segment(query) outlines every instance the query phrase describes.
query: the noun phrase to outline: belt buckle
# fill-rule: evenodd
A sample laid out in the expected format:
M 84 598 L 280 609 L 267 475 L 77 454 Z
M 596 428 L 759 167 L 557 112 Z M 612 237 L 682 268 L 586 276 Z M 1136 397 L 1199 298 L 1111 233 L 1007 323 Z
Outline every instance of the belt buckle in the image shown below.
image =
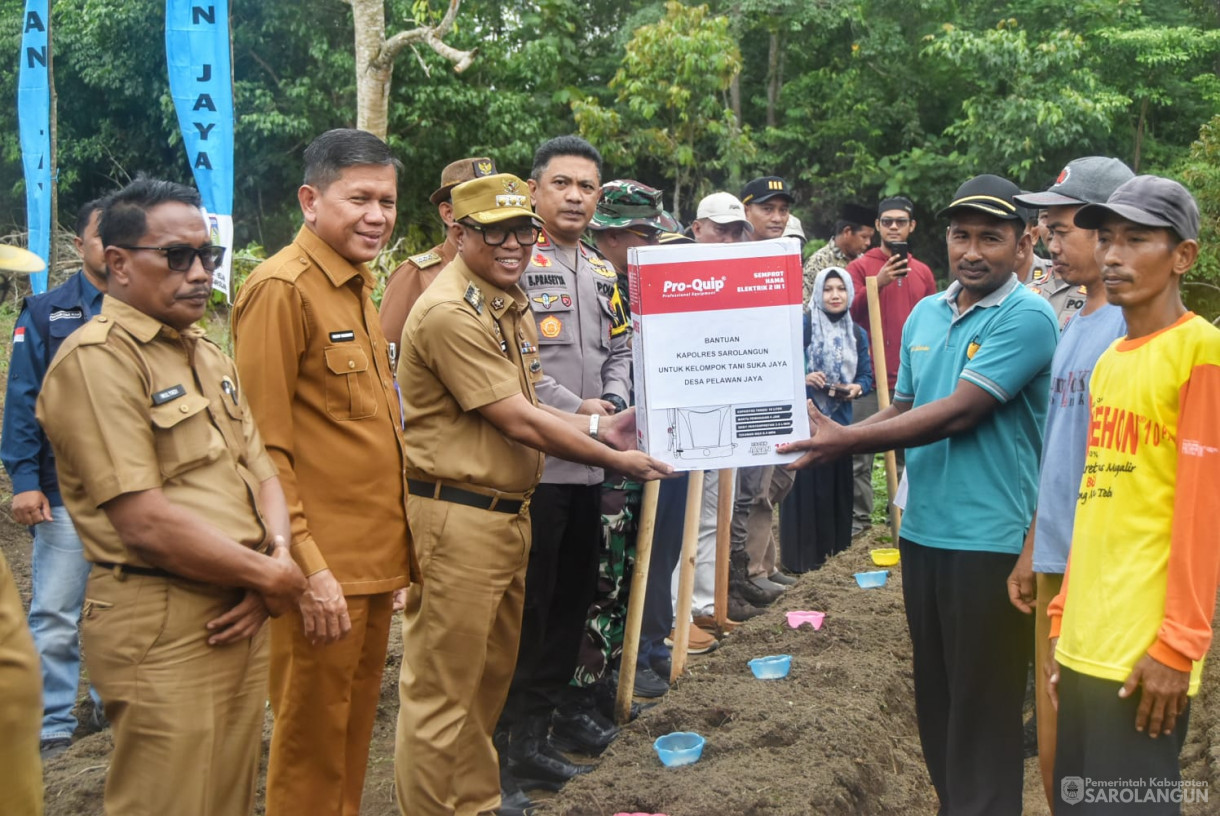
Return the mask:
M 125 582 L 127 579 L 127 574 L 121 563 L 116 563 L 111 567 L 111 571 L 116 581 Z
M 521 505 L 518 511 L 518 515 L 522 515 L 527 513 L 529 509 L 531 500 L 531 496 L 528 495 L 521 500 Z

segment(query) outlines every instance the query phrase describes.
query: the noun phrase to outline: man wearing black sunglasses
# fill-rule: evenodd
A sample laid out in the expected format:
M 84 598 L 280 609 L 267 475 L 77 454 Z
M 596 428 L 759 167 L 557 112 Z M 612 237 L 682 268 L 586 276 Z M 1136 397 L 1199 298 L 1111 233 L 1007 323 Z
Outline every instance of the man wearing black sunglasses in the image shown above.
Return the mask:
M 55 451 L 61 492 L 92 565 L 83 603 L 82 642 L 90 677 L 104 701 L 116 744 L 106 783 L 105 809 L 113 813 L 178 813 L 209 816 L 252 812 L 268 679 L 268 639 L 263 621 L 296 606 L 307 582 L 289 552 L 290 522 L 281 482 L 252 420 L 235 364 L 193 324 L 202 317 L 211 294 L 212 272 L 223 251 L 211 246 L 197 191 L 176 183 L 140 177 L 107 200 L 100 221 L 108 284 L 101 313 L 66 339 L 45 378 L 36 413 Z

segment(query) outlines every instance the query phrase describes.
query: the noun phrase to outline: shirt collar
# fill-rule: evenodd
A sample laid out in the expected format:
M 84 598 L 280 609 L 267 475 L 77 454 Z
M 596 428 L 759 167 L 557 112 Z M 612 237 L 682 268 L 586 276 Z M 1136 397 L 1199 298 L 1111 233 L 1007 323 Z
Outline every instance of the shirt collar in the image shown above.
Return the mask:
M 459 254 L 452 263 L 465 280 L 479 289 L 483 294 L 486 307 L 495 319 L 499 319 L 514 303 L 520 312 L 528 309 L 528 301 L 524 292 L 518 284 L 514 284 L 510 289 L 506 290 L 501 289 L 481 278 L 470 269 Z
M 1000 305 L 1014 291 L 1021 285 L 1014 273 L 1010 275 L 1008 280 L 998 288 L 981 299 L 963 312 L 958 311 L 957 298 L 963 288 L 955 279 L 940 297 L 948 306 L 954 316 L 954 320 L 960 319 L 976 308 L 982 309 Z
M 85 303 L 93 305 L 97 304 L 101 299 L 103 294 L 91 281 L 82 269 L 79 273 L 82 299 Z
M 104 295 L 101 314 L 121 327 L 141 343 L 148 344 L 160 335 L 164 335 L 168 339 L 177 339 L 181 338 L 192 341 L 204 336 L 205 332 L 198 325 L 192 325 L 181 333 L 166 324 L 126 303 L 108 295 Z
M 353 264 L 341 256 L 312 230 L 307 225 L 302 227 L 293 241 L 306 252 L 336 288 L 346 285 L 353 277 L 360 276 L 366 286 L 372 288 L 374 284 L 372 275 L 365 264 Z

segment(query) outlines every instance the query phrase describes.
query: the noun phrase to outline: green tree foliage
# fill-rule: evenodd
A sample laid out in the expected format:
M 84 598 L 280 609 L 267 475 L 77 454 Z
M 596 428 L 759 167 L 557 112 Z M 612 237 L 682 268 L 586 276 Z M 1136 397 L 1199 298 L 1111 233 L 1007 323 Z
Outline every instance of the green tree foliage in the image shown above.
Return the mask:
M 700 189 L 700 182 L 717 170 L 732 178 L 740 175 L 734 171 L 752 156 L 753 146 L 748 133 L 743 131 L 727 103 L 727 90 L 741 67 L 741 56 L 729 31 L 729 18 L 711 15 L 707 6 L 688 7 L 670 0 L 663 20 L 636 29 L 623 58 L 622 65 L 609 84 L 617 93 L 613 106 L 604 106 L 593 97 L 573 100 L 576 121 L 582 134 L 602 146 L 613 165 L 628 167 L 651 161 L 671 183 L 673 208 L 681 212 L 684 194 Z

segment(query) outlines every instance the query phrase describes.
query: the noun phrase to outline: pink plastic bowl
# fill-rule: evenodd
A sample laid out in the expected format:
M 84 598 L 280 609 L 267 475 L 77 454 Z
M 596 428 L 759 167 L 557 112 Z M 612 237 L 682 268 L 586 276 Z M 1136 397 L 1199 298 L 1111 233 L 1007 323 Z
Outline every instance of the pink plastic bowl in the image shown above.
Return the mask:
M 825 616 L 825 612 L 813 611 L 790 611 L 786 613 L 788 625 L 794 629 L 798 629 L 803 625 L 808 624 L 812 626 L 813 630 L 820 630 L 823 624 Z

